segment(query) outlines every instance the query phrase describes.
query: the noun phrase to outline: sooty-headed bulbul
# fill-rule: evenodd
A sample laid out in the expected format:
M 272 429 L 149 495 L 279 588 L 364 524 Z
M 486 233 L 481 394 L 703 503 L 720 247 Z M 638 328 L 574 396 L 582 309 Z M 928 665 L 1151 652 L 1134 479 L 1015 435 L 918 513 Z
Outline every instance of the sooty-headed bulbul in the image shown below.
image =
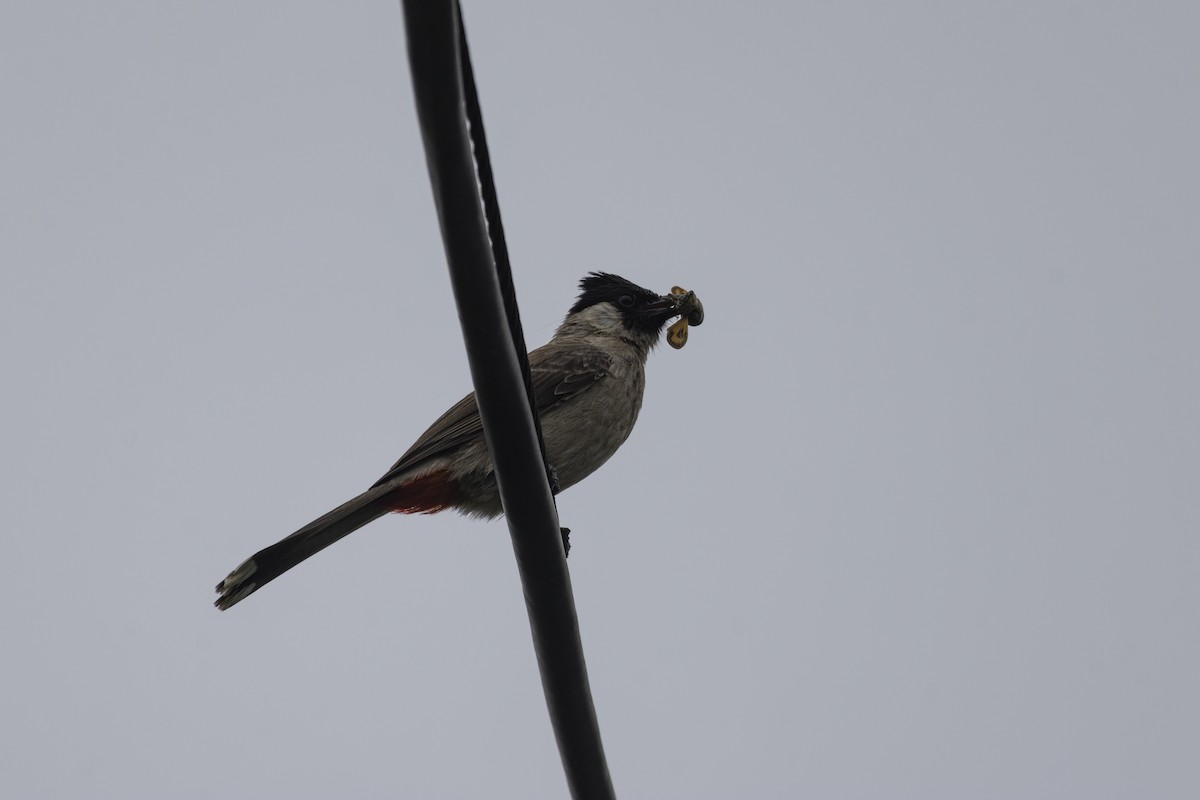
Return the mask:
M 699 325 L 703 314 L 692 293 L 660 295 L 613 274 L 592 272 L 580 282 L 580 295 L 549 342 L 529 354 L 533 389 L 541 420 L 547 461 L 561 491 L 579 482 L 605 463 L 629 436 L 642 406 L 646 360 L 670 318 L 682 315 Z M 493 519 L 504 511 L 473 392 L 443 414 L 373 487 L 246 560 L 218 585 L 216 607 L 225 610 L 309 557 L 388 512 L 433 513 L 452 508 L 467 515 Z

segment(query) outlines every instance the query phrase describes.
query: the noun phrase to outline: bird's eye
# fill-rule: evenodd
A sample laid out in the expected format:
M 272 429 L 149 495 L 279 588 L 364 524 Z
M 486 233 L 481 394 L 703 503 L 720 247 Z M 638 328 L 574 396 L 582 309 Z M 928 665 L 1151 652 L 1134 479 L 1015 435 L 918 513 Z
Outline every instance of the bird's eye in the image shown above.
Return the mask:
M 618 302 L 621 307 L 625 309 L 631 309 L 635 304 L 635 299 L 629 295 L 623 295 L 619 297 Z

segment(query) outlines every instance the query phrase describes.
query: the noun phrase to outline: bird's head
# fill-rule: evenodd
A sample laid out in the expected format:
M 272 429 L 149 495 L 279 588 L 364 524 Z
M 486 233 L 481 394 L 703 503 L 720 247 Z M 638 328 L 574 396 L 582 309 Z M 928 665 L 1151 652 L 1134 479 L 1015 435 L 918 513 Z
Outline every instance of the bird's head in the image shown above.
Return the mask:
M 592 272 L 580 281 L 580 296 L 569 312 L 560 330 L 569 328 L 573 331 L 599 333 L 624 339 L 648 350 L 656 344 L 666 323 L 680 313 L 676 296 L 658 294 L 611 273 Z

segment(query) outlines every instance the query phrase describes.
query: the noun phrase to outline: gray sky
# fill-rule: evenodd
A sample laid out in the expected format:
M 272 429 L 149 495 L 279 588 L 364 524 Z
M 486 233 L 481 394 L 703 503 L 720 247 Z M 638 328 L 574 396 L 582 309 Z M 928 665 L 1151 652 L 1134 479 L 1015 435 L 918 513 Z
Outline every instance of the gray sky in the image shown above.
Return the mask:
M 591 678 L 615 784 L 622 798 L 1193 798 L 1200 794 L 1200 524 L 1199 323 L 1200 11 L 1188 3 L 465 3 L 528 340 L 546 341 L 587 270 L 609 269 L 653 288 L 694 287 L 709 313 L 685 350 L 654 353 L 640 426 L 616 459 L 560 501 Z M 12 797 L 560 797 L 564 794 L 506 527 L 453 517 L 385 518 L 344 541 L 224 615 L 211 608 L 211 587 L 242 559 L 368 486 L 469 384 L 411 99 L 398 4 L 255 2 L 5 2 L 0 9 L 0 242 L 3 396 L 0 499 L 6 515 L 0 793 Z

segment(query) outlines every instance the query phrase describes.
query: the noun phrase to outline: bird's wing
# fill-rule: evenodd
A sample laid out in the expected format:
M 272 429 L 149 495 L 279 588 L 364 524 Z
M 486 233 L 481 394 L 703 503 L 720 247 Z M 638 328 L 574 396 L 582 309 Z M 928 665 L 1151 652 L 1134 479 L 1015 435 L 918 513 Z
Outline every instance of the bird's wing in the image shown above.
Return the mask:
M 533 392 L 540 415 L 552 407 L 584 391 L 606 375 L 612 363 L 612 356 L 598 348 L 579 343 L 561 344 L 552 342 L 529 353 Z M 449 454 L 461 446 L 482 439 L 482 424 L 474 393 L 465 397 L 434 422 L 430 427 L 374 486 L 382 485 L 430 458 Z

